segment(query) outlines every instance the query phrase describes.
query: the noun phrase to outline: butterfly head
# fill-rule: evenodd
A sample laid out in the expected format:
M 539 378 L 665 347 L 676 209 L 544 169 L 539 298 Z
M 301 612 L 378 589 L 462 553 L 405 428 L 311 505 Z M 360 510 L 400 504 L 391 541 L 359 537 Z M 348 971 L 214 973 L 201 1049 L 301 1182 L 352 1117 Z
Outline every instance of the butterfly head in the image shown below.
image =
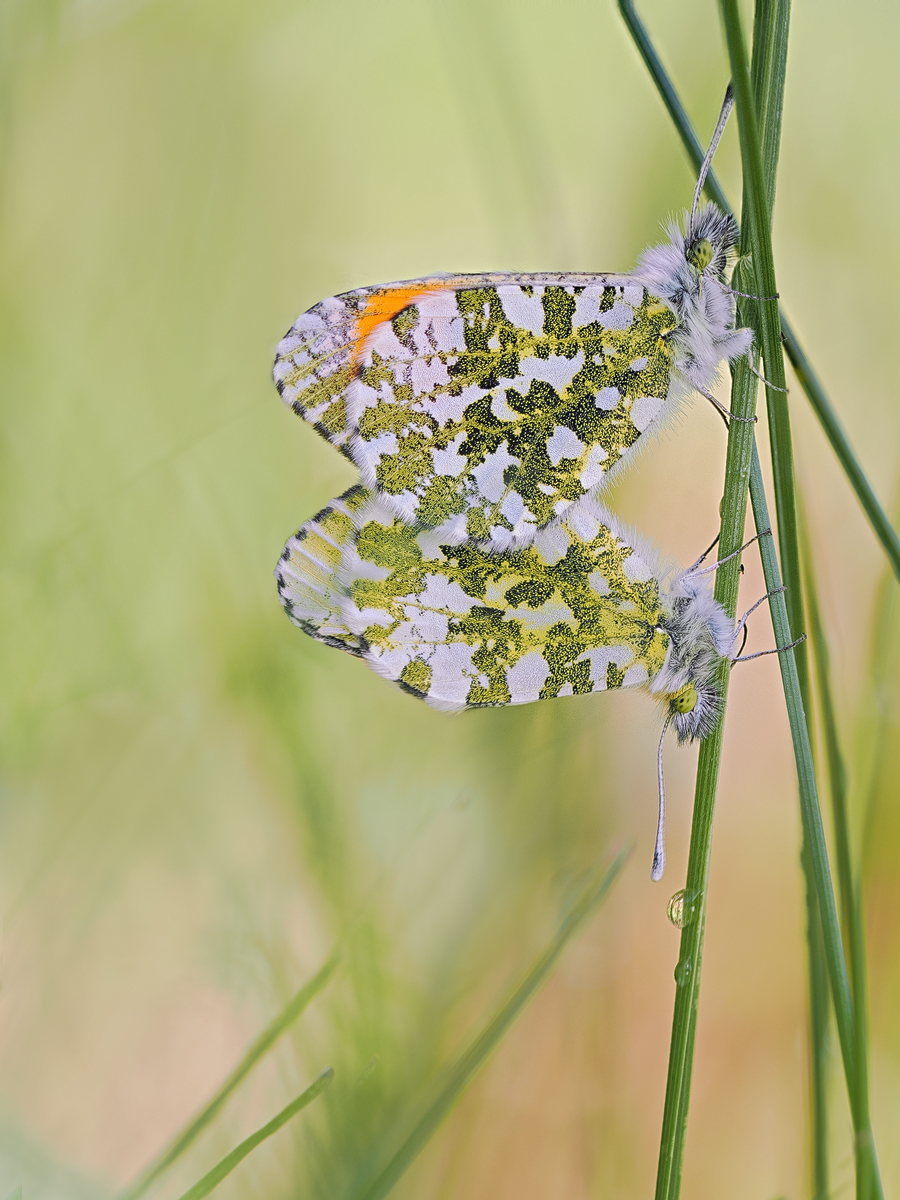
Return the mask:
M 737 223 L 731 215 L 724 213 L 711 202 L 687 218 L 686 231 L 683 235 L 678 231 L 669 231 L 681 242 L 685 261 L 700 277 L 705 273 L 711 273 L 724 280 L 725 271 L 734 258 L 739 235 Z
M 692 680 L 674 692 L 664 697 L 666 715 L 670 717 L 680 744 L 704 738 L 715 728 L 722 708 L 721 697 L 713 680 Z
M 713 260 L 715 251 L 711 242 L 705 237 L 688 244 L 685 252 L 685 256 L 690 265 L 701 273 Z
M 753 339 L 749 329 L 735 329 L 735 302 L 727 281 L 727 273 L 734 261 L 739 234 L 735 219 L 710 203 L 685 216 L 683 223 L 671 219 L 666 228 L 668 240 L 647 249 L 640 258 L 635 275 L 652 296 L 660 298 L 672 311 L 677 323 L 669 341 L 677 371 L 694 387 L 703 391 L 716 381 L 718 365 L 746 353 Z
M 681 576 L 661 598 L 662 614 L 659 624 L 670 640 L 664 667 L 654 681 L 653 691 L 663 704 L 666 716 L 675 728 L 679 743 L 705 738 L 715 727 L 722 711 L 722 700 L 717 681 L 719 666 L 723 658 L 728 657 L 733 636 L 733 623 L 701 580 Z

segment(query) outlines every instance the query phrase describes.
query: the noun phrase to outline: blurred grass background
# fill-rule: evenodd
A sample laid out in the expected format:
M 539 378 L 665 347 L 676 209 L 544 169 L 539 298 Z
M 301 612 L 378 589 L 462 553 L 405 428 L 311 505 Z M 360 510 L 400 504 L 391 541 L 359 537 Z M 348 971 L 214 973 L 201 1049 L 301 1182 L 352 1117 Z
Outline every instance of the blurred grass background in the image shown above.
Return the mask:
M 305 638 L 283 617 L 270 572 L 294 528 L 354 480 L 350 466 L 281 405 L 268 375 L 275 343 L 303 308 L 352 286 L 446 270 L 628 270 L 667 214 L 689 203 L 693 177 L 611 2 L 514 0 L 4 0 L 0 145 L 3 387 L 0 882 L 4 936 L 0 1023 L 0 1197 L 112 1197 L 210 1097 L 250 1041 L 341 942 L 344 960 L 333 981 L 154 1194 L 174 1198 L 331 1063 L 333 1087 L 222 1184 L 217 1196 L 350 1198 L 407 1134 L 443 1065 L 477 1031 L 542 948 L 584 873 L 630 839 L 637 848 L 609 900 L 395 1194 L 431 1200 L 539 1200 L 649 1195 L 655 1171 L 678 937 L 665 918 L 666 900 L 683 882 L 694 753 L 668 750 L 670 868 L 661 886 L 650 885 L 658 721 L 645 695 L 622 693 L 446 718 L 392 689 L 359 664 Z M 716 838 L 684 1192 L 699 1199 L 803 1196 L 807 1168 L 804 946 L 794 776 L 776 664 L 763 659 L 733 678 Z M 896 221 L 900 12 L 885 0 L 854 10 L 826 0 L 795 4 L 775 233 L 782 298 L 884 500 L 893 503 L 900 449 L 895 363 L 900 228 Z M 866 888 L 872 998 L 874 1119 L 888 1194 L 900 1187 L 900 930 L 897 588 L 797 389 L 792 394 L 798 466 L 810 516 Z M 721 487 L 724 433 L 709 405 L 694 404 L 618 487 L 610 503 L 686 564 L 710 541 Z M 642 9 L 704 135 L 713 126 L 727 73 L 715 6 L 647 0 Z M 849 1124 L 838 1070 L 834 1071 L 835 1190 L 852 1180 Z M 732 196 L 740 194 L 734 128 L 716 164 Z M 763 590 L 751 558 L 743 585 L 748 606 Z M 757 618 L 749 649 L 770 645 L 766 617 Z

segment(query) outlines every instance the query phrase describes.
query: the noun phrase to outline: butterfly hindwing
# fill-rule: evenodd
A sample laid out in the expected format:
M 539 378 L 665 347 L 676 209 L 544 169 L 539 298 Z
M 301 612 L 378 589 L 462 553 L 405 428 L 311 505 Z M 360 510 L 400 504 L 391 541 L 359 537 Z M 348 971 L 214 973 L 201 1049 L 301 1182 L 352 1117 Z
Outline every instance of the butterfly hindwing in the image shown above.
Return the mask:
M 498 547 L 527 544 L 537 530 L 565 511 L 572 502 L 597 488 L 608 471 L 629 456 L 644 433 L 674 401 L 672 351 L 666 340 L 676 323 L 672 310 L 628 276 L 539 276 L 517 275 L 438 278 L 356 291 L 325 301 L 302 316 L 280 345 L 274 373 L 284 400 L 359 465 L 364 483 L 378 490 L 390 507 L 404 522 L 441 530 L 447 542 L 491 540 Z
M 344 554 L 356 539 L 359 510 L 371 500 L 371 492 L 357 484 L 304 523 L 285 546 L 275 571 L 280 599 L 290 620 L 310 636 L 357 656 L 363 654 L 363 642 L 347 628 L 342 613 L 343 588 L 340 583 L 339 571 Z
M 287 544 L 275 571 L 281 600 L 292 621 L 316 639 L 364 659 L 372 669 L 440 710 L 513 704 L 642 684 L 666 707 L 681 742 L 704 736 L 715 724 L 722 705 L 716 677 L 723 658 L 732 658 L 734 623 L 712 596 L 705 573 L 679 572 L 618 523 L 596 500 L 586 499 L 540 531 L 528 546 L 498 551 L 471 543 L 441 544 L 435 531 L 416 530 L 395 516 L 378 492 L 356 485 L 307 522 Z
M 610 526 L 611 518 L 594 505 L 542 530 L 531 545 L 516 550 L 490 551 L 472 544 L 438 546 L 427 532 L 417 532 L 393 515 L 378 495 L 360 488 L 332 503 L 290 540 L 276 571 L 281 598 L 293 621 L 314 637 L 364 658 L 374 670 L 440 709 L 527 703 L 539 699 L 651 682 L 666 662 L 669 637 L 660 627 L 660 588 L 653 563 Z M 347 521 L 354 523 L 354 535 L 347 534 Z

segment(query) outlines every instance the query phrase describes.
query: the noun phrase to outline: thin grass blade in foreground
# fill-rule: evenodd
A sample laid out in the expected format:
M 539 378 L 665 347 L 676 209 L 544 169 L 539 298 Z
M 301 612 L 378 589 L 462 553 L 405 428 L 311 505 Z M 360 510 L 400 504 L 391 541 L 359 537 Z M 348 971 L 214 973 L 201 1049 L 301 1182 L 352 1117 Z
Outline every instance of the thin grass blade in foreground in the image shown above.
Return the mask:
M 780 316 L 781 330 L 789 360 L 821 426 L 896 576 L 900 581 L 900 538 L 883 509 L 854 451 L 832 404 L 783 311 Z M 699 171 L 704 152 L 676 90 L 636 12 L 633 0 L 618 0 L 619 10 L 676 128 L 695 171 Z M 725 212 L 734 213 L 712 169 L 707 176 L 704 190 Z M 762 107 L 761 120 L 765 126 L 773 115 Z
M 145 1193 L 153 1183 L 189 1146 L 218 1113 L 227 1099 L 257 1063 L 296 1020 L 332 977 L 338 960 L 337 955 L 332 955 L 312 979 L 306 983 L 282 1011 L 256 1039 L 212 1099 L 145 1171 L 134 1185 L 123 1194 L 120 1200 L 134 1200 Z
M 394 1186 L 424 1147 L 525 1007 L 549 976 L 563 951 L 603 901 L 627 858 L 629 852 L 624 849 L 598 881 L 596 875 L 578 897 L 562 921 L 555 937 L 516 990 L 467 1049 L 450 1068 L 437 1095 L 403 1143 L 380 1173 L 356 1192 L 353 1200 L 381 1200 Z
M 260 1144 L 275 1133 L 295 1115 L 315 1099 L 330 1083 L 334 1074 L 333 1069 L 329 1067 L 323 1070 L 313 1083 L 270 1121 L 241 1143 L 186 1192 L 181 1196 L 179 1200 L 201 1200 L 206 1196 Z

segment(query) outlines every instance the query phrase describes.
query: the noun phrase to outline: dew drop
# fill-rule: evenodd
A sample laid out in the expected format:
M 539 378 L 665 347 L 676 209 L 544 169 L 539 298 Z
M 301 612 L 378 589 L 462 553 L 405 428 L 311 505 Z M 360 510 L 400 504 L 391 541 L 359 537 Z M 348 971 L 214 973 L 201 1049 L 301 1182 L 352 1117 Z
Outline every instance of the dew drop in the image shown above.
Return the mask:
M 674 975 L 677 986 L 685 986 L 690 980 L 692 965 L 690 958 L 683 961 L 679 961 L 675 968 Z
M 699 892 L 682 889 L 673 894 L 667 905 L 667 915 L 670 922 L 677 928 L 682 929 L 692 924 L 697 916 Z

